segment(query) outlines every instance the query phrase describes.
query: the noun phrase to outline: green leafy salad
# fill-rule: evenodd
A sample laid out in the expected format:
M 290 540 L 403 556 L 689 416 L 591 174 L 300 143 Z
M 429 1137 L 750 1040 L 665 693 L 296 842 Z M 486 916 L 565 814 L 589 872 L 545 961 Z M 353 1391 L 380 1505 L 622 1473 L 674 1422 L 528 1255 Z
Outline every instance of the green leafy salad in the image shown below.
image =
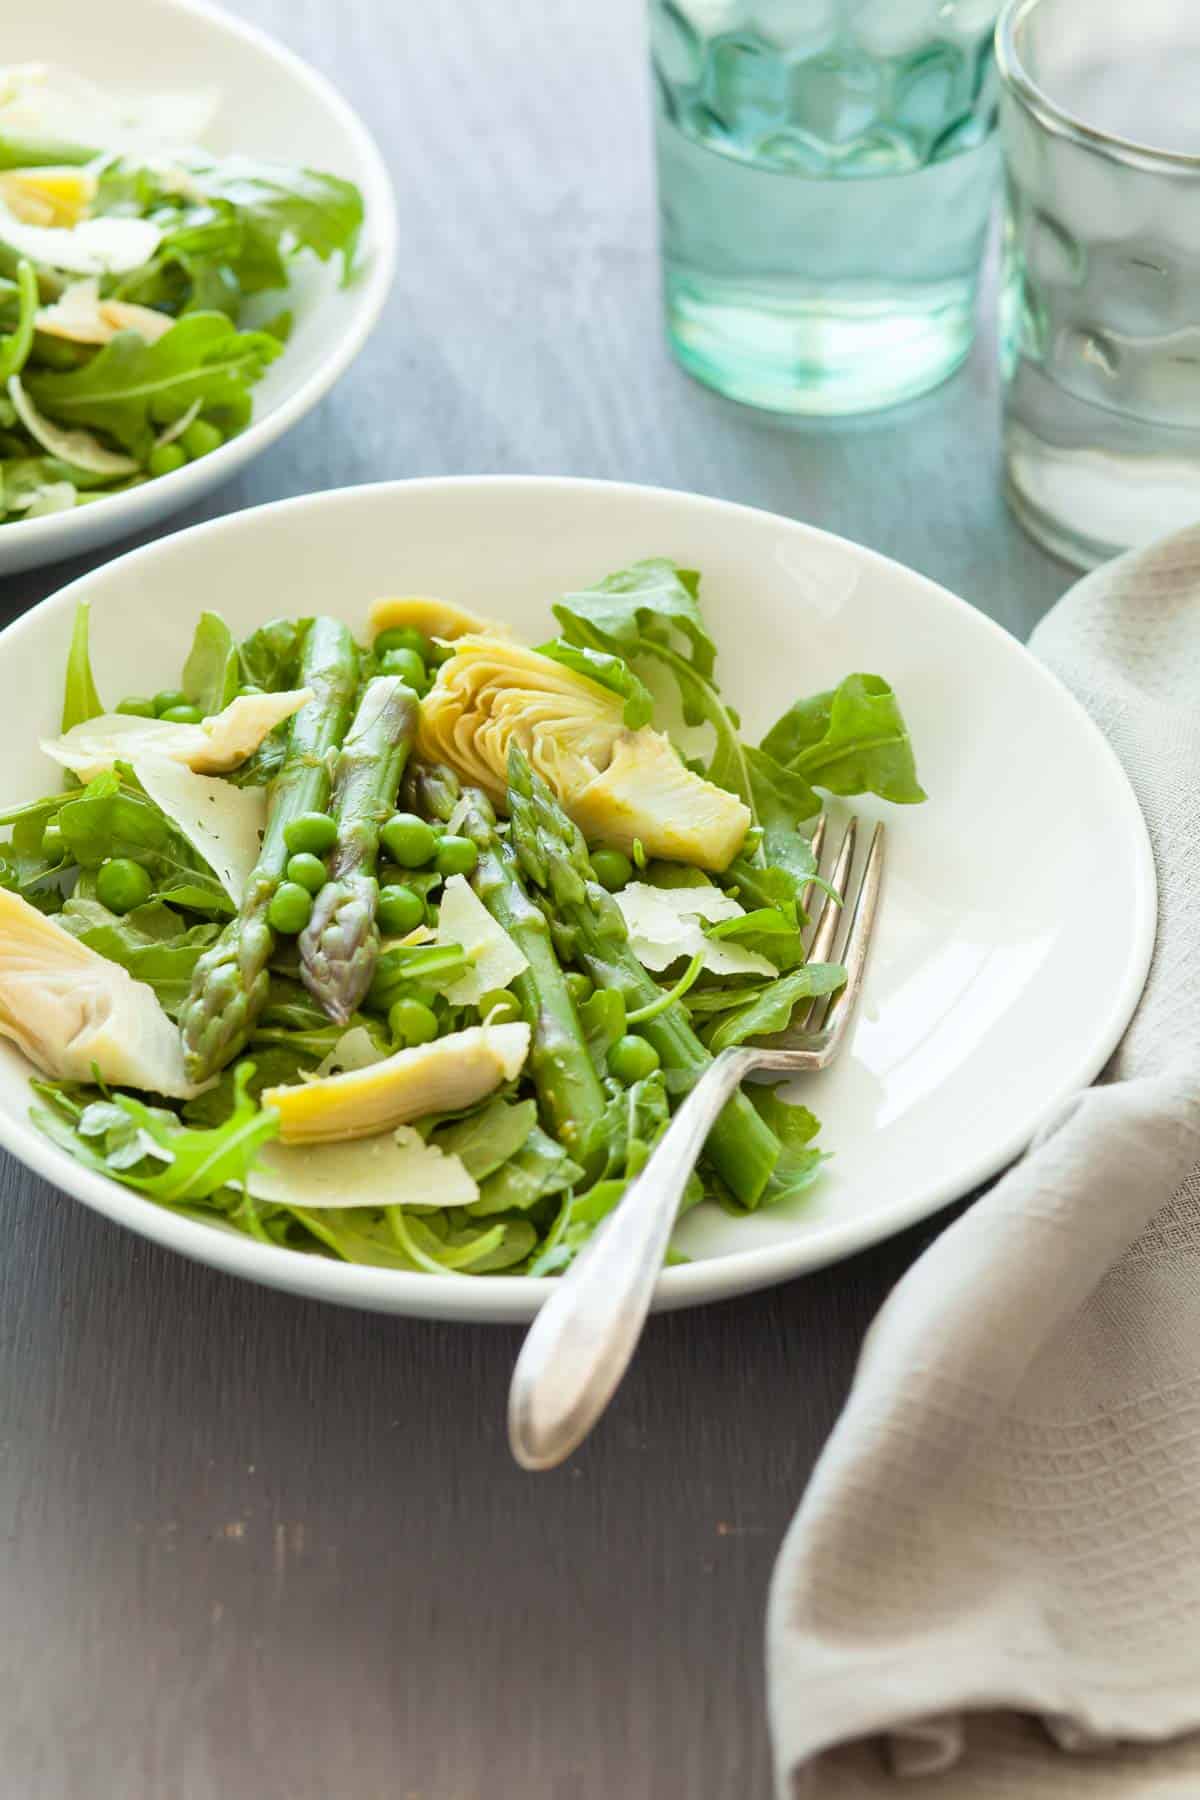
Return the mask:
M 719 691 L 695 573 L 652 558 L 560 600 L 552 639 L 530 649 L 504 625 L 424 597 L 377 600 L 361 641 L 334 617 L 276 618 L 239 643 L 216 613 L 202 615 L 174 688 L 105 708 L 91 673 L 87 608 L 76 613 L 59 734 L 41 743 L 60 776 L 52 793 L 0 815 L 0 1028 L 35 1064 L 33 1120 L 76 1160 L 161 1204 L 296 1251 L 403 1270 L 546 1274 L 563 1269 L 644 1166 L 675 1107 L 719 1050 L 784 1030 L 796 1008 L 841 986 L 842 967 L 805 961 L 803 904 L 817 873 L 810 837 L 826 795 L 875 794 L 900 805 L 922 801 L 908 733 L 888 683 L 865 673 L 794 704 L 756 747 Z M 817 1179 L 823 1158 L 812 1113 L 757 1084 L 734 1096 L 711 1133 L 685 1204 L 708 1199 L 735 1213 L 792 1201 Z
M 173 135 L 192 126 L 198 136 L 216 107 L 212 96 L 144 108 L 140 116 L 68 73 L 24 65 L 0 70 L 0 518 L 8 523 L 72 508 L 172 472 L 215 449 L 251 421 L 253 386 L 284 349 L 291 325 L 285 294 L 300 263 L 335 260 L 349 279 L 363 223 L 363 198 L 351 182 L 313 170 L 212 153 Z

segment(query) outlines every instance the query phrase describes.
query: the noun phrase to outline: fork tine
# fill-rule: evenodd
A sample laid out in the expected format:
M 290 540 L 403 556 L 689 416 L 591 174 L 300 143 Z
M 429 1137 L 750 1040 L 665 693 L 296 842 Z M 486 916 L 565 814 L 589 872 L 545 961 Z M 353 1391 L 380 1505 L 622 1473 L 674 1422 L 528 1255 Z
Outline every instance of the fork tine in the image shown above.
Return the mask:
M 851 816 L 829 878 L 830 885 L 839 898 L 836 902 L 831 895 L 826 895 L 809 949 L 806 961 L 826 961 L 837 930 L 840 907 L 839 901 L 844 900 L 846 887 L 853 860 L 857 829 L 857 819 Z
M 858 892 L 853 906 L 841 959 L 847 970 L 847 980 L 843 987 L 830 997 L 821 1028 L 827 1038 L 822 1053 L 832 1059 L 849 1022 L 861 987 L 882 885 L 884 858 L 884 826 L 876 823 Z
M 839 899 L 826 895 L 808 951 L 806 961 L 819 962 L 827 960 L 837 931 L 841 907 L 838 900 L 844 901 L 854 856 L 857 831 L 857 818 L 851 815 L 829 877 L 830 886 Z M 807 1006 L 801 1006 L 793 1016 L 790 1029 L 794 1032 L 811 1032 L 824 1005 L 823 1000 L 817 999 Z M 813 890 L 810 883 L 808 894 Z

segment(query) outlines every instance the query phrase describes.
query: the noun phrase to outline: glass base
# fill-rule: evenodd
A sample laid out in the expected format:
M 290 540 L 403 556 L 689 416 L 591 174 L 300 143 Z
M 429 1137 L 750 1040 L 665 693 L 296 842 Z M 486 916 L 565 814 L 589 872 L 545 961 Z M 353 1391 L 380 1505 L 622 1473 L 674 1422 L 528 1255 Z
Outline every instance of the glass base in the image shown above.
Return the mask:
M 1200 511 L 1200 448 L 1193 457 L 1163 443 L 1141 455 L 1124 449 L 1052 445 L 1010 417 L 1005 430 L 1005 484 L 1007 500 L 1020 523 L 1045 549 L 1085 570 L 1194 524 Z M 1098 430 L 1115 422 L 1102 416 L 1096 420 Z M 1184 434 L 1159 432 L 1177 439 Z
M 666 334 L 675 357 L 690 374 L 731 398 L 762 409 L 788 414 L 839 415 L 879 410 L 919 395 L 943 382 L 966 359 L 974 334 L 974 279 L 858 299 L 831 295 L 797 296 L 792 288 L 775 294 L 748 283 L 716 280 L 666 269 Z

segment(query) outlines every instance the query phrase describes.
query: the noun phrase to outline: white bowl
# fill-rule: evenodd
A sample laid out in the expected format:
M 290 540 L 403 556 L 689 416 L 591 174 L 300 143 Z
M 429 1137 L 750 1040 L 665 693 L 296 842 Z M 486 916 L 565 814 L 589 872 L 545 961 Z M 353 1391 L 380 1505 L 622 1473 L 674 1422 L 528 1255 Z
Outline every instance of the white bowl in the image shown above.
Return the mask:
M 393 277 L 396 249 L 395 200 L 386 166 L 366 126 L 326 79 L 270 37 L 203 0 L 110 0 L 102 7 L 79 0 L 39 0 L 34 7 L 5 9 L 3 62 L 44 62 L 63 66 L 121 95 L 212 88 L 221 94 L 221 110 L 205 141 L 214 149 L 301 164 L 351 179 L 364 194 L 365 218 L 359 277 L 343 291 L 335 269 L 302 259 L 289 293 L 268 295 L 274 310 L 287 304 L 296 319 L 289 344 L 254 389 L 254 415 L 250 427 L 206 457 L 144 485 L 64 513 L 0 524 L 0 576 L 73 556 L 147 527 L 197 500 L 243 468 L 316 405 L 361 351 L 380 314 Z
M 1059 682 L 993 622 L 929 581 L 852 543 L 768 514 L 681 493 L 579 481 L 503 477 L 416 481 L 337 491 L 243 512 L 164 538 L 71 584 L 0 633 L 0 760 L 9 804 L 56 790 L 56 772 L 37 750 L 38 735 L 54 728 L 75 602 L 90 600 L 97 685 L 107 700 L 173 683 L 197 613 L 216 602 L 239 633 L 278 613 L 334 612 L 361 629 L 369 600 L 384 593 L 431 592 L 510 621 L 534 642 L 548 634 L 553 599 L 637 558 L 661 553 L 702 571 L 702 604 L 719 645 L 722 682 L 756 736 L 799 694 L 820 690 L 854 669 L 879 672 L 895 683 L 912 730 L 928 804 L 900 809 L 864 802 L 862 812 L 888 818 L 889 865 L 881 921 L 852 1038 L 836 1068 L 801 1084 L 834 1158 L 806 1202 L 736 1220 L 706 1208 L 686 1218 L 679 1238 L 695 1261 L 662 1274 L 657 1305 L 682 1306 L 757 1288 L 845 1255 L 916 1221 L 1002 1168 L 1067 1097 L 1096 1076 L 1126 1024 L 1144 983 L 1155 926 L 1155 881 L 1146 832 L 1128 782 L 1105 740 Z M 8 1048 L 0 1052 L 0 1144 L 59 1186 L 133 1230 L 221 1268 L 287 1289 L 380 1310 L 456 1318 L 519 1319 L 531 1316 L 549 1283 L 516 1277 L 429 1276 L 358 1267 L 299 1254 L 177 1216 L 79 1166 L 28 1124 L 28 1065 Z

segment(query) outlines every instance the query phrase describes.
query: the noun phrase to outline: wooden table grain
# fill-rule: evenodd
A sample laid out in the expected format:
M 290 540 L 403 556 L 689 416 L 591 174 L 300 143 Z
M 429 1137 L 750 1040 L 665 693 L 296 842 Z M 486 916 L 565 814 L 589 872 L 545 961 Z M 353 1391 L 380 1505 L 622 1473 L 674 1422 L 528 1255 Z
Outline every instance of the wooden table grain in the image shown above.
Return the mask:
M 5 1159 L 0 1164 L 0 1788 L 19 1800 L 608 1800 L 765 1800 L 771 1790 L 761 1671 L 764 1594 L 778 1542 L 845 1395 L 861 1334 L 890 1286 L 947 1216 L 830 1270 L 745 1300 L 658 1319 L 605 1424 L 567 1470 L 532 1478 L 510 1465 L 502 1422 L 516 1332 L 359 1316 L 246 1286 L 129 1237 Z M 505 0 L 398 6 L 394 0 L 242 0 L 240 11 L 329 73 L 378 134 L 396 178 L 401 222 L 400 276 L 376 338 L 330 398 L 244 476 L 174 525 L 317 488 L 402 476 L 485 471 L 563 472 L 696 489 L 811 520 L 912 564 L 1023 635 L 1071 578 L 1021 536 L 1000 500 L 991 333 L 956 379 L 919 403 L 856 422 L 786 425 L 721 402 L 671 365 L 660 337 L 643 30 L 638 0 Z M 97 559 L 4 582 L 0 616 L 10 618 Z

